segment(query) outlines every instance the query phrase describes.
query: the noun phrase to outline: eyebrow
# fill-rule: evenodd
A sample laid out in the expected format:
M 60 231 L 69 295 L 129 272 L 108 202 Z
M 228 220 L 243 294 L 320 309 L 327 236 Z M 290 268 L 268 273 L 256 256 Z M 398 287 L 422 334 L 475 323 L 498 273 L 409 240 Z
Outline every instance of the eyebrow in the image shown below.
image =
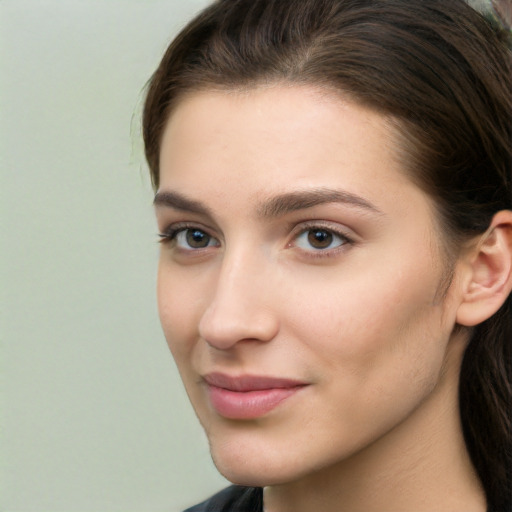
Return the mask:
M 340 190 L 325 188 L 312 189 L 295 191 L 275 196 L 261 203 L 257 209 L 257 216 L 264 218 L 274 218 L 282 216 L 288 213 L 328 203 L 339 203 L 376 213 L 383 214 L 378 208 L 365 199 L 355 194 Z M 193 200 L 178 192 L 162 191 L 156 193 L 153 203 L 156 207 L 162 206 L 172 208 L 176 210 L 208 216 L 212 216 L 212 210 L 199 201 Z
M 359 208 L 380 214 L 383 214 L 377 207 L 365 199 L 355 194 L 340 190 L 327 188 L 318 188 L 300 191 L 296 191 L 276 196 L 262 204 L 258 209 L 258 214 L 262 217 L 278 217 L 294 211 L 310 208 L 319 205 L 330 203 L 339 203 Z
M 167 191 L 165 192 L 157 192 L 154 199 L 153 204 L 156 207 L 162 206 L 172 208 L 176 210 L 203 215 L 211 216 L 212 214 L 211 210 L 200 202 L 190 199 L 180 193 Z

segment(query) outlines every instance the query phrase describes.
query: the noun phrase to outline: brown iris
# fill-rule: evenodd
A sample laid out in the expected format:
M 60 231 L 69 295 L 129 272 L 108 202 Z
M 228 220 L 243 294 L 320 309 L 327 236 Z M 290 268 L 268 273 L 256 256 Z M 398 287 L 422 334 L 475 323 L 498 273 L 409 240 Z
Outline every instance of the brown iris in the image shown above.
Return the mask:
M 197 229 L 189 229 L 186 233 L 186 240 L 188 245 L 192 248 L 204 248 L 208 246 L 211 239 L 209 235 L 202 231 Z
M 308 241 L 311 245 L 313 247 L 317 249 L 323 249 L 327 248 L 332 244 L 333 240 L 333 235 L 331 232 L 321 229 L 316 229 L 308 231 Z

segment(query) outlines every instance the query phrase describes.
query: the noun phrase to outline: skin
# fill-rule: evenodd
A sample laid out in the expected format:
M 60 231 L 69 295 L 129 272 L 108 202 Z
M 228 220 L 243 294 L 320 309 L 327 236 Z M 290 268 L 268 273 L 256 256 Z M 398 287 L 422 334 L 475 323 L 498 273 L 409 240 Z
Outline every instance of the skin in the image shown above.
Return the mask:
M 182 100 L 170 118 L 162 139 L 160 188 L 155 202 L 158 227 L 164 235 L 158 274 L 158 304 L 163 330 L 196 413 L 207 434 L 215 464 L 231 482 L 265 487 L 266 512 L 329 510 L 357 512 L 485 511 L 485 499 L 466 452 L 458 416 L 457 381 L 468 332 L 454 328 L 467 281 L 465 260 L 453 262 L 454 277 L 445 295 L 447 263 L 431 199 L 409 179 L 395 157 L 391 132 L 383 116 L 350 102 L 309 87 L 279 85 L 242 92 L 195 92 Z M 251 374 L 296 379 L 308 385 L 261 418 L 246 420 L 226 419 L 211 406 L 202 377 L 214 371 L 234 376 Z M 313 206 L 296 202 L 294 210 L 282 199 L 276 209 L 277 195 L 323 191 L 324 201 Z M 210 238 L 205 248 L 187 246 L 187 230 L 199 230 Z M 308 236 L 320 230 L 333 238 L 327 249 L 312 245 Z M 343 191 L 342 201 L 334 201 L 324 191 Z M 191 200 L 186 204 L 164 194 L 171 192 Z M 182 229 L 174 239 L 171 229 Z

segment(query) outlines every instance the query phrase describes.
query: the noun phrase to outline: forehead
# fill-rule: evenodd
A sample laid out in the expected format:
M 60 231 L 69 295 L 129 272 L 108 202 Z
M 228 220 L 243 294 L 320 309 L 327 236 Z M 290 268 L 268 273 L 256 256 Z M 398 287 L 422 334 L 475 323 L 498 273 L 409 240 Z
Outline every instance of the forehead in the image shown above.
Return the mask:
M 242 136 L 250 135 L 261 138 L 269 136 L 274 140 L 274 134 L 279 131 L 279 143 L 290 141 L 290 137 L 319 135 L 324 139 L 327 133 L 317 133 L 329 124 L 344 128 L 342 124 L 345 120 L 350 122 L 354 133 L 360 129 L 375 129 L 374 137 L 380 134 L 387 140 L 389 128 L 386 117 L 371 109 L 363 106 L 330 89 L 311 86 L 285 85 L 258 86 L 251 89 L 235 90 L 208 90 L 192 92 L 182 97 L 172 111 L 163 134 L 163 143 L 180 134 L 172 129 L 178 125 L 180 132 L 185 128 L 192 129 L 195 135 L 218 133 L 224 133 L 233 136 L 233 129 Z M 243 119 L 243 133 L 236 125 Z M 351 135 L 345 130 L 345 136 Z
M 374 111 L 327 91 L 301 86 L 275 86 L 244 91 L 209 91 L 195 92 L 183 98 L 171 115 L 163 135 L 160 158 L 161 190 L 176 190 L 202 200 L 212 194 L 232 203 L 237 197 L 254 198 L 287 192 L 293 188 L 340 188 L 362 197 L 367 196 L 374 204 L 376 199 L 383 200 L 392 193 L 396 197 L 414 188 L 416 194 L 423 194 L 410 180 L 395 157 L 394 141 L 387 118 Z

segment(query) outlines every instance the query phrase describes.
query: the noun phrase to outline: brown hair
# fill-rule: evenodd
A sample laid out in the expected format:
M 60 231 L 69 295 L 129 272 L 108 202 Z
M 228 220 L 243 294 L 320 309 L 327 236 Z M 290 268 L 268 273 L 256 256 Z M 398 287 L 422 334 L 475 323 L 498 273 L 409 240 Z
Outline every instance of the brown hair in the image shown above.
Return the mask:
M 512 101 L 510 95 L 512 60 L 506 37 L 481 15 L 461 0 L 218 0 L 191 21 L 169 47 L 149 84 L 143 117 L 143 130 L 147 159 L 155 188 L 159 186 L 159 156 L 162 133 L 173 108 L 183 95 L 196 90 L 220 88 L 240 89 L 264 83 L 283 82 L 321 86 L 333 89 L 396 120 L 399 140 L 408 172 L 419 185 L 435 199 L 448 239 L 457 242 L 484 232 L 496 211 L 512 208 L 511 170 L 512 164 Z M 512 455 L 510 410 L 512 402 L 512 305 L 510 296 L 498 313 L 475 328 L 463 361 L 460 382 L 460 409 L 466 444 L 486 492 L 489 505 L 496 510 L 508 510 L 511 505 L 512 486 L 511 481 Z

